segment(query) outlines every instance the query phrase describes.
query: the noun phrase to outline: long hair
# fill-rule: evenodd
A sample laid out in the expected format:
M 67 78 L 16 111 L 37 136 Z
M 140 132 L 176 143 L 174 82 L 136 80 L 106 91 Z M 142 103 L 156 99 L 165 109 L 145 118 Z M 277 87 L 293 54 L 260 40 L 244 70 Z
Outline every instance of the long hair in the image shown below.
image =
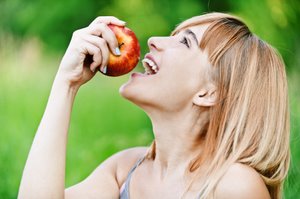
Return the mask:
M 274 48 L 254 35 L 245 24 L 238 18 L 228 14 L 216 13 L 211 13 L 194 17 L 183 22 L 173 31 L 172 35 L 176 35 L 179 31 L 195 25 L 208 24 L 200 43 L 200 48 L 208 53 L 209 60 L 213 69 L 212 78 L 217 87 L 218 97 L 216 105 L 212 106 L 209 111 L 209 118 L 207 131 L 205 135 L 204 148 L 190 164 L 189 172 L 195 172 L 195 180 L 197 180 L 197 168 L 204 164 L 209 166 L 205 175 L 206 180 L 199 193 L 201 198 L 209 198 L 213 197 L 216 185 L 231 165 L 236 162 L 250 166 L 258 172 L 264 181 L 272 198 L 281 198 L 282 185 L 288 171 L 290 158 L 289 135 L 290 131 L 289 122 L 288 89 L 284 63 L 281 57 Z M 155 140 L 148 153 L 148 157 L 155 158 Z

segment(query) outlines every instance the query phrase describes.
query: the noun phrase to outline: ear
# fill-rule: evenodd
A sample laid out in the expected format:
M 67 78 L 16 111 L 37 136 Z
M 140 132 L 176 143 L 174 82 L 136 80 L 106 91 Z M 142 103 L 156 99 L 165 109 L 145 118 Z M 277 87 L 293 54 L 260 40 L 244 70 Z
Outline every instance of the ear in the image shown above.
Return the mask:
M 214 86 L 210 86 L 207 88 L 201 89 L 200 91 L 196 93 L 193 99 L 193 104 L 198 105 L 196 106 L 209 107 L 215 105 L 217 98 L 217 94 L 216 87 Z

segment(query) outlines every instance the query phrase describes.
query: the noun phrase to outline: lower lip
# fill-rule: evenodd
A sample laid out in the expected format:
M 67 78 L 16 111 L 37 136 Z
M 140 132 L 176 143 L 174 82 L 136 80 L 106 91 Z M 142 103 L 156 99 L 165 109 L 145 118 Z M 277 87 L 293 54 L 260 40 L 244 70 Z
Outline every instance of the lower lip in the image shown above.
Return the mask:
M 133 78 L 138 77 L 144 77 L 148 76 L 148 75 L 141 73 L 133 72 L 135 73 L 131 73 L 131 77 Z

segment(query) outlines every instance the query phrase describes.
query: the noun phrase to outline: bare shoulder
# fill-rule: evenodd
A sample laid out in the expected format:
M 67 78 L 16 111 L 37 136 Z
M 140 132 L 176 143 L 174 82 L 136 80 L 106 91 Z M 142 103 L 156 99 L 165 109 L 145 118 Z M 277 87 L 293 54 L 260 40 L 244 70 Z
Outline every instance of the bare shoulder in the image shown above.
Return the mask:
M 240 163 L 236 163 L 231 165 L 228 170 L 225 174 L 221 179 L 216 188 L 216 198 L 221 199 L 229 198 L 233 199 L 238 198 L 248 199 L 252 198 L 261 199 L 271 199 L 267 188 L 263 180 L 260 176 L 258 172 L 254 169 L 246 165 Z
M 119 190 L 121 185 L 124 181 L 130 169 L 135 163 L 139 158 L 143 157 L 146 153 L 148 148 L 146 147 L 136 147 L 121 151 L 113 155 L 108 158 L 102 163 L 85 179 L 81 182 L 70 187 L 65 190 L 65 199 L 94 198 L 99 198 L 101 195 L 101 198 L 119 198 Z
M 106 160 L 103 164 L 103 166 L 108 166 L 114 170 L 113 173 L 115 173 L 115 176 L 117 181 L 120 186 L 125 180 L 130 170 L 140 158 L 143 158 L 146 154 L 149 147 L 133 147 L 135 148 L 131 148 L 123 150 L 115 154 Z
M 108 158 L 102 163 L 99 166 L 96 170 L 98 169 L 102 170 L 104 168 L 103 167 L 109 170 L 116 175 L 117 180 L 123 172 L 126 172 L 130 170 L 130 169 L 135 163 L 137 161 L 145 155 L 148 149 L 148 147 L 132 147 L 134 148 L 129 148 L 118 152 Z
M 131 148 L 123 150 L 119 152 L 112 156 L 112 158 L 117 160 L 119 164 L 120 163 L 127 164 L 133 161 L 134 162 L 145 155 L 149 147 L 133 147 L 135 148 Z
M 99 167 L 105 167 L 107 166 L 113 169 L 113 168 L 118 169 L 117 167 L 119 167 L 122 165 L 131 165 L 140 158 L 144 155 L 145 155 L 148 149 L 148 147 L 135 147 L 126 149 L 123 150 L 118 152 L 107 158 L 104 162 L 99 165 Z

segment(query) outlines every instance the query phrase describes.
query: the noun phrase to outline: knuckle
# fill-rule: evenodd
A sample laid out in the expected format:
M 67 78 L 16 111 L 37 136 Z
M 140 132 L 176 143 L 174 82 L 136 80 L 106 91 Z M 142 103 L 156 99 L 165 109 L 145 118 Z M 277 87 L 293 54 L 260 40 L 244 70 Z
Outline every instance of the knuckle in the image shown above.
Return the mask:
M 110 19 L 116 19 L 116 17 L 112 16 L 108 16 L 105 18 Z
M 98 48 L 95 49 L 95 54 L 98 55 L 101 53 L 101 50 Z
M 100 62 L 101 64 L 102 59 L 103 59 L 101 55 L 99 54 L 95 55 L 94 58 L 95 62 L 99 64 Z
M 98 19 L 97 20 L 104 23 L 108 21 L 110 19 L 114 17 L 112 16 L 100 16 L 96 18 Z
M 98 44 L 102 44 L 102 38 L 98 36 L 97 36 L 93 38 L 96 44 L 97 43 Z
M 105 16 L 98 16 L 96 19 L 96 20 L 101 22 L 102 21 L 107 17 Z
M 97 16 L 95 20 L 101 20 L 102 18 L 102 16 Z
M 103 23 L 101 22 L 95 25 L 95 26 L 99 28 L 104 29 L 106 25 Z
M 104 32 L 106 27 L 104 26 L 107 26 L 103 23 L 99 23 L 95 24 L 90 28 L 94 30 L 94 32 L 95 32 L 99 35 L 103 34 L 103 32 Z
M 99 37 L 99 43 L 102 47 L 103 46 L 107 43 L 106 42 L 104 39 L 100 39 Z
M 74 36 L 72 37 L 76 37 L 79 33 L 79 30 L 75 30 L 72 35 Z
M 72 35 L 72 36 L 76 37 L 80 37 L 81 34 L 82 36 L 82 34 L 85 29 L 86 28 L 82 28 L 82 29 L 75 30 Z
M 100 16 L 96 17 L 92 22 L 91 25 L 95 23 L 97 23 L 101 21 L 102 17 Z

